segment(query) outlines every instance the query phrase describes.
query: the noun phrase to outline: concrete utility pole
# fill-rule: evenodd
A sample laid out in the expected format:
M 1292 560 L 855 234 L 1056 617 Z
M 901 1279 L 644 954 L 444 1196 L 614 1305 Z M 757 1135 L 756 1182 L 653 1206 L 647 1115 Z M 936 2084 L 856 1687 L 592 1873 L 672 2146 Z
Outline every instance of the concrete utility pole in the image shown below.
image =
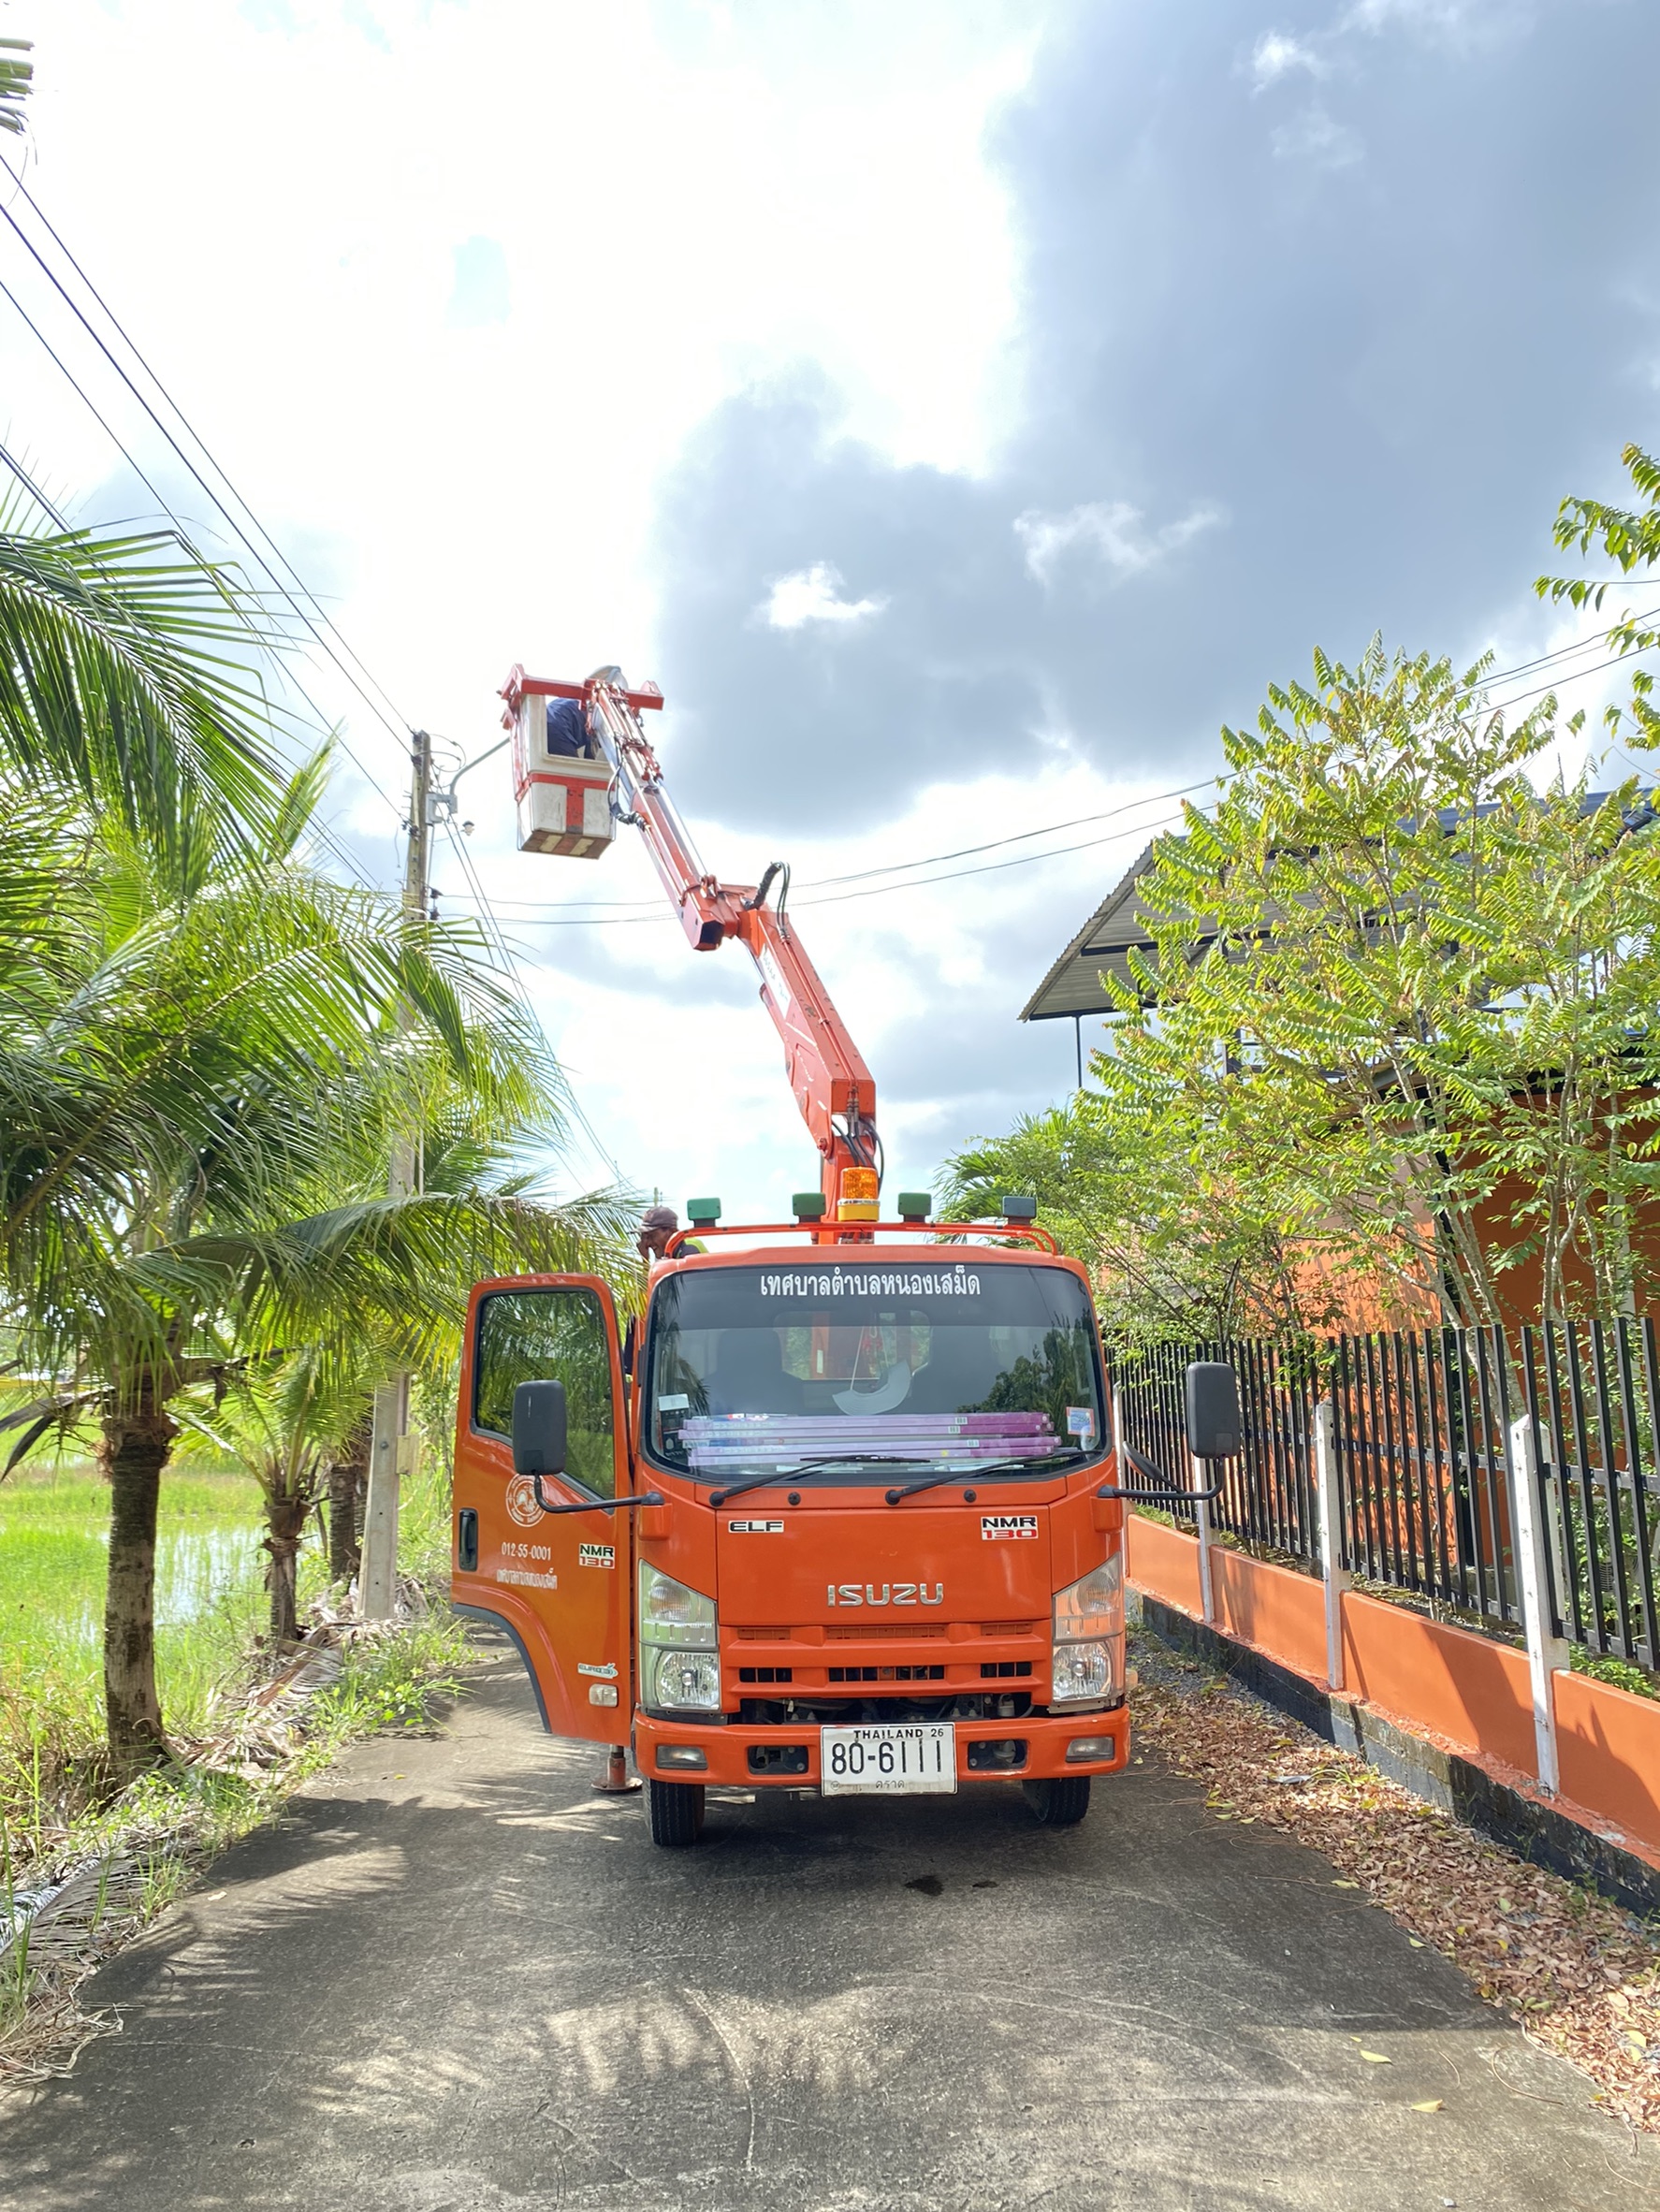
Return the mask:
M 408 1449 L 409 1374 L 401 1371 L 389 1377 L 374 1393 L 371 1440 L 359 1585 L 361 1608 L 366 1620 L 391 1618 L 395 1608 L 400 1476 L 405 1472 Z M 430 904 L 430 862 L 431 741 L 425 730 L 412 733 L 412 776 L 404 905 L 411 918 L 426 919 Z M 389 1166 L 388 1195 L 395 1200 L 413 1195 L 420 1186 L 415 1132 L 406 1131 L 394 1140 Z

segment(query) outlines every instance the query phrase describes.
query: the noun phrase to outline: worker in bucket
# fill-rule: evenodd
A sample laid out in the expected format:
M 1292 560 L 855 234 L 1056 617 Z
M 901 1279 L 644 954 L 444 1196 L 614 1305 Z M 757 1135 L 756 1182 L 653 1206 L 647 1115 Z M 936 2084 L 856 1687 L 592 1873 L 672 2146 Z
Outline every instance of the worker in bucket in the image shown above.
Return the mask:
M 574 698 L 549 698 L 546 714 L 546 746 L 548 757 L 595 758 L 595 749 L 589 728 L 585 707 L 580 700 Z

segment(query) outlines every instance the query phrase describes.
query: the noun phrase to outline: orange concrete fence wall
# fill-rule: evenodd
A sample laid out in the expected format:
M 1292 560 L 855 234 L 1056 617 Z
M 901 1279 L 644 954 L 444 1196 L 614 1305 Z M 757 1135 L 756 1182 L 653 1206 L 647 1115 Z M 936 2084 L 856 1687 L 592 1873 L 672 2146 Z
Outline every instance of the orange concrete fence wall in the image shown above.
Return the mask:
M 1389 1720 L 1537 1779 L 1528 1662 L 1521 1650 L 1348 1590 L 1342 1598 L 1345 1694 L 1363 1699 Z M 1649 1850 L 1660 1850 L 1660 1704 L 1583 1676 L 1557 1672 L 1553 1679 L 1563 1806 L 1617 1824 Z M 1211 1551 L 1216 1628 L 1323 1685 L 1327 1678 L 1324 1591 L 1320 1581 L 1217 1545 Z M 1201 1617 L 1197 1540 L 1184 1531 L 1130 1515 L 1127 1566 L 1132 1586 L 1198 1620 Z

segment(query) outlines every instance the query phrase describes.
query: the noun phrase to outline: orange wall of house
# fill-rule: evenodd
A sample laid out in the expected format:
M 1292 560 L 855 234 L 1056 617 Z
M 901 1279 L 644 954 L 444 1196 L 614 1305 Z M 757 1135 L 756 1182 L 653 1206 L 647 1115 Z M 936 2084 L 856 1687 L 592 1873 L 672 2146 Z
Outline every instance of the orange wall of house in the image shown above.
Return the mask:
M 1497 1277 L 1498 1295 L 1507 1323 L 1518 1325 L 1538 1321 L 1543 1299 L 1543 1270 L 1538 1257 L 1531 1255 Z M 1650 1302 L 1660 1283 L 1660 1210 L 1650 1207 L 1636 1218 L 1630 1241 L 1639 1277 L 1638 1309 Z M 1517 1232 L 1511 1221 L 1511 1213 L 1526 1193 L 1520 1180 L 1507 1178 L 1477 1213 L 1478 1229 L 1485 1246 L 1513 1242 Z M 1571 1302 L 1588 1310 L 1594 1302 L 1594 1288 L 1591 1273 L 1572 1252 L 1564 1262 L 1565 1288 Z M 1646 1288 L 1640 1281 L 1647 1274 Z

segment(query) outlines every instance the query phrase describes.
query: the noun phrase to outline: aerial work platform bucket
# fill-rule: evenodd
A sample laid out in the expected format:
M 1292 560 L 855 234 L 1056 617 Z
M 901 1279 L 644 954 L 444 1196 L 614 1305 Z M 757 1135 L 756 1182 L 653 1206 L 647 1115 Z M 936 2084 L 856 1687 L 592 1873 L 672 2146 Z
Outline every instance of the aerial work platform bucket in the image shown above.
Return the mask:
M 511 712 L 518 850 L 597 859 L 607 850 L 616 833 L 610 800 L 612 769 L 594 745 L 591 759 L 572 755 L 550 741 L 548 712 L 560 699 L 581 699 L 581 687 L 567 685 L 533 689 L 528 681 L 519 689 Z

